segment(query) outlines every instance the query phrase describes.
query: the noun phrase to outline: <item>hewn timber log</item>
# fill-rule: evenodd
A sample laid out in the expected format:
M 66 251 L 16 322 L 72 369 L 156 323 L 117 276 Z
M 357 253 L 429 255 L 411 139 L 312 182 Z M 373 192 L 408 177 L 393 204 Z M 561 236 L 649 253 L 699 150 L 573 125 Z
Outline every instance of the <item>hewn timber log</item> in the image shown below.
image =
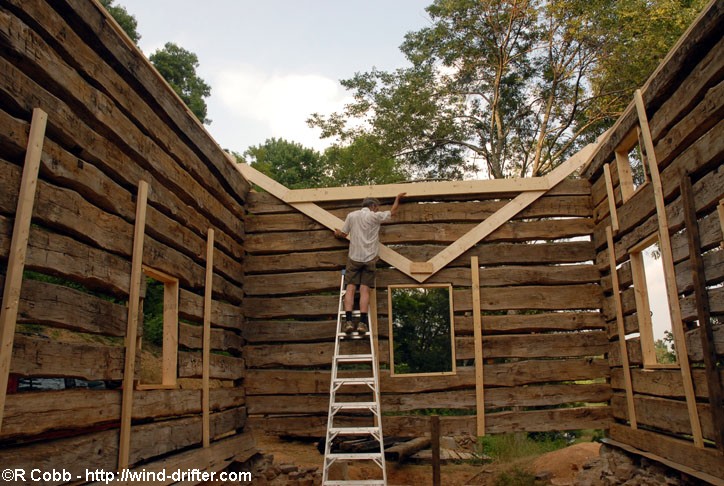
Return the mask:
M 681 371 L 677 369 L 651 369 L 647 370 L 637 369 L 632 369 L 631 374 L 634 392 L 638 394 L 683 399 L 685 395 L 682 382 Z M 695 393 L 697 398 L 705 399 L 708 398 L 708 387 L 706 382 L 706 378 L 702 369 L 692 369 L 692 377 Z M 611 387 L 617 390 L 624 390 L 623 373 L 622 368 L 613 368 L 611 371 Z M 724 371 L 720 371 L 720 375 L 724 378 Z
M 605 359 L 564 359 L 524 360 L 508 363 L 486 363 L 484 367 L 484 379 L 486 386 L 495 387 L 520 386 L 561 381 L 594 380 L 608 377 L 608 367 Z M 329 370 L 257 369 L 248 369 L 245 378 L 245 390 L 247 395 L 328 394 L 330 382 L 330 374 Z M 458 367 L 456 374 L 447 376 L 405 377 L 390 377 L 389 370 L 380 370 L 381 392 L 386 393 L 419 393 L 475 387 L 474 369 L 470 367 Z
M 633 429 L 625 425 L 611 423 L 609 433 L 611 438 L 645 451 L 650 452 L 675 462 L 709 474 L 718 478 L 724 478 L 724 464 L 721 453 L 712 449 L 695 447 L 690 441 L 673 438 L 666 435 L 639 429 Z
M 529 407 L 556 406 L 580 402 L 593 403 L 607 402 L 611 396 L 611 387 L 606 384 L 584 384 L 578 385 L 569 384 L 565 385 L 548 385 L 513 387 L 501 387 L 485 388 L 485 409 L 497 409 L 516 406 Z M 409 394 L 381 393 L 381 408 L 387 412 L 405 412 L 430 408 L 476 410 L 476 399 L 474 387 L 466 390 L 447 390 L 438 392 Z M 323 393 L 315 395 L 249 395 L 247 403 L 249 414 L 322 414 L 328 409 L 329 395 Z M 355 399 L 355 395 L 337 395 L 340 400 L 364 401 L 364 397 L 370 395 L 368 390 Z
M 211 349 L 225 351 L 236 351 L 240 352 L 243 347 L 244 342 L 242 337 L 236 333 L 228 330 L 212 327 L 211 332 Z M 202 326 L 196 326 L 183 323 L 179 323 L 179 344 L 187 348 L 196 349 L 201 349 L 203 344 L 202 341 L 203 330 Z
M 528 244 L 512 243 L 490 243 L 484 242 L 474 247 L 450 263 L 447 267 L 470 267 L 470 256 L 478 256 L 480 265 L 523 264 L 555 264 L 578 263 L 592 260 L 596 257 L 592 242 L 559 242 Z M 341 271 L 345 264 L 347 252 L 346 248 L 333 251 L 303 252 L 292 251 L 286 254 L 272 255 L 250 255 L 244 260 L 246 274 L 273 273 L 287 271 L 324 270 L 334 270 Z M 423 245 L 398 248 L 400 254 L 414 261 L 427 261 L 445 248 L 442 246 Z
M 118 428 L 76 437 L 45 441 L 20 448 L 0 450 L 0 460 L 5 467 L 20 468 L 30 471 L 35 468 L 45 471 L 66 469 L 74 476 L 85 477 L 86 470 L 96 470 L 114 471 L 116 467 L 117 451 L 119 439 Z M 133 426 L 130 456 L 130 463 L 135 464 L 201 443 L 201 415 L 194 417 L 162 421 Z M 211 414 L 212 437 L 217 437 L 243 427 L 246 422 L 246 410 L 242 407 Z M 63 481 L 50 481 L 37 484 L 61 484 Z M 81 456 L 84 461 L 78 461 Z
M 47 87 L 73 86 L 73 89 L 58 93 L 74 105 L 66 115 L 77 119 L 76 112 L 87 116 L 99 137 L 105 139 L 115 139 L 123 142 L 117 146 L 116 154 L 141 161 L 144 166 L 167 185 L 189 205 L 205 213 L 208 219 L 236 234 L 243 234 L 240 218 L 243 213 L 234 214 L 199 183 L 196 177 L 184 170 L 181 164 L 146 134 L 141 131 L 105 93 L 83 79 L 78 72 L 65 63 L 45 40 L 16 17 L 4 13 L 0 15 L 0 30 L 3 34 L 6 47 L 25 60 L 26 69 L 33 69 L 34 79 L 48 79 L 54 82 Z M 48 124 L 72 140 L 80 140 L 80 132 L 73 133 L 59 123 L 60 109 Z M 18 70 L 1 59 L 2 72 L 20 74 Z M 39 92 L 47 92 L 37 84 L 34 89 L 35 98 L 39 97 Z M 133 163 L 124 168 L 129 172 L 140 165 Z M 102 106 L 103 109 L 83 110 L 87 106 Z M 24 85 L 31 87 L 36 83 L 28 78 Z M 76 121 L 78 126 L 87 122 Z M 25 100 L 19 100 L 22 107 Z
M 245 360 L 240 358 L 213 353 L 210 354 L 210 379 L 234 380 L 243 378 L 245 375 Z M 201 352 L 186 352 L 180 351 L 178 355 L 178 376 L 184 378 L 202 378 L 202 359 Z
M 674 434 L 685 435 L 691 435 L 691 424 L 685 402 L 656 397 L 647 397 L 635 395 L 634 400 L 637 421 L 639 425 L 645 425 Z M 711 440 L 714 436 L 709 404 L 697 403 L 697 409 L 704 438 Z M 611 407 L 615 418 L 622 420 L 627 420 L 626 397 L 615 393 L 611 400 Z
M 571 408 L 518 412 L 504 412 L 486 415 L 486 433 L 504 433 L 524 431 L 540 431 L 594 429 L 606 429 L 612 421 L 610 407 L 596 407 Z M 250 417 L 249 422 L 252 427 L 261 429 L 273 434 L 306 437 L 324 437 L 326 429 L 327 421 L 326 415 L 314 416 L 272 417 Z M 429 430 L 429 417 L 417 416 L 384 416 L 382 422 L 383 430 L 387 436 L 418 437 L 420 430 Z M 461 417 L 441 417 L 441 435 L 476 435 L 476 423 L 474 415 Z
M 121 411 L 121 394 L 119 390 L 104 390 L 70 389 L 69 390 L 11 394 L 7 396 L 1 438 L 5 439 L 22 436 L 30 437 L 54 430 L 80 430 L 107 423 L 118 423 Z M 134 420 L 149 419 L 157 419 L 201 413 L 201 390 L 177 389 L 175 390 L 139 390 L 134 392 L 134 403 L 132 415 Z M 214 411 L 240 407 L 245 404 L 245 396 L 236 388 L 212 388 L 210 392 L 210 408 Z

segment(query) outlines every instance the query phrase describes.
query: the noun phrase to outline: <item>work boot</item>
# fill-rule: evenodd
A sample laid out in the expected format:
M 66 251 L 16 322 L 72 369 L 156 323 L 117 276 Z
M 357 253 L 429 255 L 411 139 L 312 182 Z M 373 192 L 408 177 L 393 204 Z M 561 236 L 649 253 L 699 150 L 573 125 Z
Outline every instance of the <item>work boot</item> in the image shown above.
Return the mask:
M 368 331 L 367 325 L 365 324 L 366 323 L 360 322 L 357 327 L 357 331 L 361 334 L 366 334 Z
M 345 324 L 344 331 L 346 334 L 350 334 L 355 331 L 355 327 L 353 321 L 347 320 Z

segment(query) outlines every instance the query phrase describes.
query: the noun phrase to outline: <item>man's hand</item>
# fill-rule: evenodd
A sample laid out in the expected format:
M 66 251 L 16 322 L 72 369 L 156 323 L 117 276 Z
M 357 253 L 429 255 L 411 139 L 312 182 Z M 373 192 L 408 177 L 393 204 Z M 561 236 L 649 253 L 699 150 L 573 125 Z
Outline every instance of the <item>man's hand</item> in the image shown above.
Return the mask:
M 406 192 L 404 192 L 398 194 L 395 199 L 392 207 L 390 211 L 393 217 L 396 213 L 398 209 L 400 202 L 401 199 L 406 196 Z
M 348 235 L 340 230 L 335 228 L 334 231 L 335 238 L 336 237 L 342 239 L 346 238 Z

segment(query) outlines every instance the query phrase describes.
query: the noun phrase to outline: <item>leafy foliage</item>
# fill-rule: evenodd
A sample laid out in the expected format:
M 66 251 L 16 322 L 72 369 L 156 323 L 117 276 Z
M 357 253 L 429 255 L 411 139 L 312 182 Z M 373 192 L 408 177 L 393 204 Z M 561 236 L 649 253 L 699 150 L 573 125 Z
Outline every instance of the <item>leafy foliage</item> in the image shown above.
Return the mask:
M 413 66 L 391 72 L 374 70 L 341 81 L 355 98 L 342 112 L 329 115 L 313 114 L 308 123 L 321 128 L 323 137 L 335 137 L 343 144 L 364 135 L 374 137 L 415 176 L 459 178 L 474 168 L 469 162 L 476 161 L 492 177 L 542 175 L 604 131 L 627 105 L 635 88 L 641 86 L 674 42 L 704 4 L 706 0 L 540 0 L 435 0 L 427 9 L 432 25 L 407 35 L 401 49 Z
M 143 326 L 143 338 L 145 343 L 150 343 L 159 347 L 163 345 L 163 321 L 164 299 L 164 284 L 149 277 L 146 277 L 146 294 L 143 303 L 143 313 L 144 317 Z
M 452 371 L 450 304 L 448 288 L 403 288 L 393 290 L 393 332 L 395 373 L 422 373 Z
M 115 0 L 100 0 L 101 5 L 106 9 L 136 45 L 142 36 L 137 31 L 137 21 L 135 17 L 127 12 L 124 6 L 114 5 Z
M 203 98 L 210 96 L 211 87 L 195 72 L 199 65 L 198 58 L 195 54 L 171 42 L 167 42 L 163 48 L 154 52 L 149 59 L 163 77 L 202 123 L 208 124 L 212 121 L 207 118 L 207 106 Z
M 298 189 L 303 188 L 322 187 L 326 179 L 326 168 L 325 163 L 320 154 L 313 149 L 304 147 L 300 144 L 282 139 L 272 138 L 266 140 L 264 144 L 250 147 L 243 153 L 243 159 L 256 169 L 289 188 Z

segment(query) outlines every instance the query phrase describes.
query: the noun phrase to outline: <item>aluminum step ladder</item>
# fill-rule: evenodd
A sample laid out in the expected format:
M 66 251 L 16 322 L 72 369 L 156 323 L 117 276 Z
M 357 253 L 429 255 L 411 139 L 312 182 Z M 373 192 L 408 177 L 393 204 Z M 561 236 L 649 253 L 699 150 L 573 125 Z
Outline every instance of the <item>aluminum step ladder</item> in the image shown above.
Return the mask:
M 379 383 L 379 375 L 372 330 L 370 324 L 366 333 L 354 332 L 350 334 L 345 333 L 343 328 L 346 321 L 344 306 L 345 287 L 343 269 L 341 278 L 334 351 L 331 374 L 330 396 L 324 458 L 323 479 L 322 484 L 326 486 L 339 485 L 387 485 L 383 437 L 381 423 Z M 332 471 L 332 466 L 338 462 L 342 463 L 373 464 L 380 468 L 379 478 L 362 480 L 334 479 L 329 476 L 341 475 L 339 471 Z M 339 437 L 357 437 L 375 440 L 379 443 L 379 448 L 371 452 L 333 452 L 333 441 Z M 357 392 L 362 388 L 370 396 L 369 400 L 359 400 L 357 395 L 343 395 Z M 344 401 L 351 396 L 354 401 Z

